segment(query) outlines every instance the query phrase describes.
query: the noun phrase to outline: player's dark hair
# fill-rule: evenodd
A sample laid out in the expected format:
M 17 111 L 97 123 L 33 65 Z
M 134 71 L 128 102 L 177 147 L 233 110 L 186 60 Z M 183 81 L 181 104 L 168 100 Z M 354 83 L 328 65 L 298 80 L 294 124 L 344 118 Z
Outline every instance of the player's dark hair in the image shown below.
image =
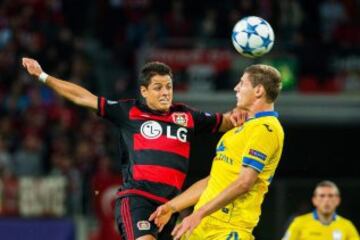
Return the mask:
M 313 193 L 315 196 L 317 188 L 322 187 L 328 187 L 332 188 L 336 190 L 338 195 L 340 195 L 340 191 L 337 185 L 333 182 L 328 180 L 324 180 L 324 181 L 319 182 L 316 186 L 314 190 L 314 193 Z
M 273 67 L 267 65 L 259 64 L 255 64 L 257 65 L 252 65 L 246 68 L 244 72 L 249 74 L 250 80 L 251 82 L 253 87 L 254 87 L 260 84 L 265 88 L 266 93 L 266 97 L 269 102 L 274 102 L 279 94 L 280 91 L 282 86 L 281 81 L 281 75 L 279 71 Z
M 140 74 L 140 86 L 148 87 L 148 86 L 151 82 L 152 77 L 155 75 L 160 75 L 164 76 L 165 75 L 169 75 L 172 80 L 173 76 L 173 75 L 170 67 L 162 62 L 154 61 L 155 62 L 150 62 L 145 64 L 142 68 Z

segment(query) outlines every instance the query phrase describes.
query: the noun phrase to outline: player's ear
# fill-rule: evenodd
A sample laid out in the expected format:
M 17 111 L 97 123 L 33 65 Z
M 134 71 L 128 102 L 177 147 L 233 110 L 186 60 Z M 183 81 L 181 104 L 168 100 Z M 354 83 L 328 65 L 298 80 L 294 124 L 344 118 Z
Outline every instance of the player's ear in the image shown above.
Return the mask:
M 338 207 L 340 205 L 341 201 L 341 197 L 339 196 L 337 196 L 336 201 L 336 207 Z
M 146 98 L 147 96 L 147 88 L 146 87 L 142 85 L 141 87 L 140 85 L 140 92 L 143 98 Z
M 313 206 L 317 207 L 315 206 L 317 205 L 316 202 L 317 204 L 316 199 L 315 193 L 312 197 L 312 202 Z
M 255 88 L 255 94 L 257 98 L 260 98 L 265 95 L 265 89 L 263 85 L 262 84 L 258 84 Z

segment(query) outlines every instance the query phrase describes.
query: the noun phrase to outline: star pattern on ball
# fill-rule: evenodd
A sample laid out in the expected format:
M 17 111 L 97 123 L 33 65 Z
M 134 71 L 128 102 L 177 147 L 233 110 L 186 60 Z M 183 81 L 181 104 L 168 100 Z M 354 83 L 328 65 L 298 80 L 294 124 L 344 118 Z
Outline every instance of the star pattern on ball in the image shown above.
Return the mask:
M 250 18 L 246 17 L 237 22 L 234 28 L 231 36 L 233 45 L 238 52 L 244 56 L 253 58 L 255 57 L 259 57 L 265 54 L 270 51 L 273 45 L 274 41 L 274 34 L 270 24 L 265 20 L 259 17 L 254 16 Z
M 261 37 L 263 41 L 263 44 L 267 50 L 268 46 L 272 43 L 272 39 L 271 41 L 269 34 L 265 39 L 265 37 Z
M 243 47 L 242 47 L 244 55 L 245 54 L 247 54 L 253 56 L 252 50 L 253 52 L 254 49 L 249 46 L 249 43 L 248 43 Z
M 256 29 L 257 25 L 254 25 L 254 26 L 248 23 L 247 24 L 245 31 L 244 29 L 243 32 L 247 33 L 248 36 L 246 37 L 251 38 L 249 37 L 253 34 L 257 35 Z

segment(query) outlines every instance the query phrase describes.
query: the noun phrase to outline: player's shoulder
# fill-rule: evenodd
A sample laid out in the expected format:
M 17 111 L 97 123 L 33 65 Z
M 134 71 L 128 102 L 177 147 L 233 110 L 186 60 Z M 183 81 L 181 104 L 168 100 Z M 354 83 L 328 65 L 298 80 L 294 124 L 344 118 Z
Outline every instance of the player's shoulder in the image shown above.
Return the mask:
M 298 222 L 296 223 L 300 224 L 304 223 L 314 220 L 314 218 L 313 213 L 307 213 L 305 214 L 299 215 L 294 218 L 294 222 Z
M 108 103 L 108 107 L 110 107 L 115 110 L 126 111 L 128 111 L 134 107 L 138 109 L 141 109 L 141 104 L 138 100 L 134 99 L 118 99 L 118 100 L 110 102 L 108 102 Z M 111 106 L 109 106 L 109 105 L 113 105 Z
M 272 133 L 276 133 L 283 132 L 283 129 L 280 123 L 277 118 L 273 117 L 260 117 L 262 118 L 257 118 L 252 122 L 253 128 L 255 128 L 261 131 Z
M 342 224 L 350 226 L 354 225 L 353 224 L 351 220 L 344 217 L 340 215 L 336 215 L 336 221 L 338 221 Z
M 173 103 L 171 109 L 174 112 L 192 112 L 196 111 L 195 109 L 184 103 L 176 102 L 177 103 Z

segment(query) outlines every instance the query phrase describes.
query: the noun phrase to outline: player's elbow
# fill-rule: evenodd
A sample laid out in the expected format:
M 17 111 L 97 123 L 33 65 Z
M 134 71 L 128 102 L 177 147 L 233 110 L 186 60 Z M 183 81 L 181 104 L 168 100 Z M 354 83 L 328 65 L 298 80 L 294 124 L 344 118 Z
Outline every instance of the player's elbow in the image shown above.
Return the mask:
M 77 106 L 85 107 L 93 109 L 96 109 L 97 105 L 97 101 L 95 97 L 94 99 L 92 98 L 80 96 L 78 96 L 73 99 L 74 104 L 79 105 Z
M 253 184 L 251 181 L 244 181 L 243 179 L 239 179 L 237 182 L 237 189 L 238 189 L 240 194 L 244 193 L 249 192 Z

